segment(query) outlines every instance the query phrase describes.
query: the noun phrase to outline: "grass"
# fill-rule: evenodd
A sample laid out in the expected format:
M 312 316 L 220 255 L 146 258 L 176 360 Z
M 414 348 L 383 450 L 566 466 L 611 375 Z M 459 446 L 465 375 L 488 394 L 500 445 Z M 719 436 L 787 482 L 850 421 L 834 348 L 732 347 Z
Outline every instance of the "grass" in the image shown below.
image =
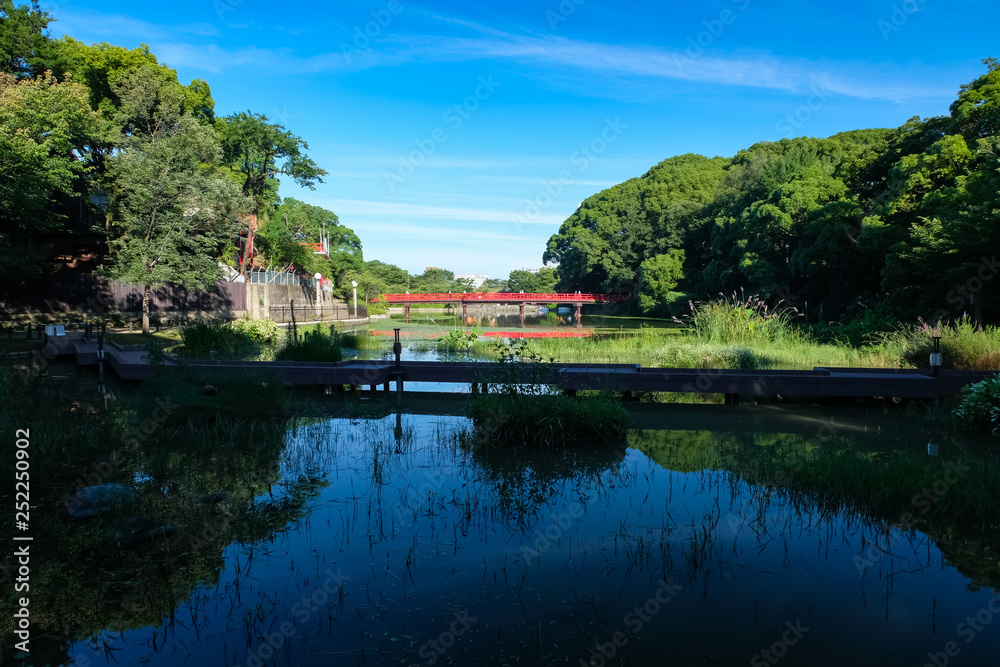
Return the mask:
M 204 356 L 213 352 L 228 357 L 246 355 L 258 350 L 259 344 L 249 332 L 232 327 L 229 323 L 217 321 L 199 321 L 185 325 L 181 330 L 181 337 L 184 353 L 191 356 Z
M 276 354 L 276 360 L 311 362 L 340 362 L 343 358 L 342 350 L 345 345 L 345 335 L 336 332 L 335 327 L 331 325 L 328 333 L 319 327 L 304 331 L 300 336 L 295 327 L 289 329 L 288 336 Z
M 573 398 L 561 395 L 527 395 L 515 393 L 481 394 L 472 397 L 467 404 L 467 411 L 474 424 L 473 433 L 476 444 L 490 446 L 564 447 L 582 444 L 613 443 L 623 439 L 627 429 L 628 415 L 621 403 L 610 397 L 601 395 Z

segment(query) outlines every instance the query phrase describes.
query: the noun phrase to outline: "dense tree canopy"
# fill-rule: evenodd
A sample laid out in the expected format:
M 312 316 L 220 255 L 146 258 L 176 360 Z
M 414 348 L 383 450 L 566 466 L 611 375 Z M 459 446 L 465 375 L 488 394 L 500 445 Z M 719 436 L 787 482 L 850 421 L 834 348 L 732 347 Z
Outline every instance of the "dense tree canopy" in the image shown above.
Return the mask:
M 741 289 L 800 308 L 813 321 L 849 318 L 859 305 L 888 304 L 899 318 L 947 319 L 967 311 L 979 318 L 996 315 L 998 288 L 991 280 L 999 271 L 990 251 L 1000 238 L 1000 68 L 996 59 L 986 59 L 987 72 L 961 88 L 948 116 L 910 120 L 900 128 L 851 131 L 823 139 L 805 137 L 757 144 L 728 159 L 686 155 L 666 160 L 646 174 L 589 197 L 550 239 L 543 259 L 559 262 L 562 290 L 642 293 L 642 309 L 654 309 L 667 293 L 662 287 L 650 291 L 651 261 L 673 250 L 684 251 L 683 279 L 678 286 L 700 299 Z
M 326 173 L 306 155 L 307 142 L 250 110 L 217 119 L 209 83 L 198 79 L 182 85 L 175 70 L 160 62 L 145 44 L 132 50 L 107 43 L 89 45 L 67 36 L 51 40 L 46 29 L 53 18 L 35 3 L 17 5 L 17 0 L 0 0 L 0 195 L 0 273 L 50 270 L 54 258 L 47 249 L 61 237 L 85 236 L 84 245 L 105 244 L 108 251 L 103 272 L 146 287 L 166 281 L 210 285 L 220 262 L 234 262 L 235 240 L 243 233 L 241 249 L 250 247 L 258 223 L 263 227 L 257 260 L 311 274 L 318 271 L 335 280 L 364 270 L 360 238 L 330 211 L 278 195 L 279 177 L 310 188 Z M 135 243 L 149 244 L 158 237 L 163 257 L 147 256 Z M 320 243 L 324 234 L 329 241 L 329 257 L 303 244 Z M 151 226 L 146 235 L 135 232 L 144 219 Z M 207 229 L 200 215 L 215 215 Z M 162 179 L 153 178 L 154 169 L 161 169 Z M 169 236 L 156 236 L 172 225 Z M 227 178 L 236 191 L 218 179 Z

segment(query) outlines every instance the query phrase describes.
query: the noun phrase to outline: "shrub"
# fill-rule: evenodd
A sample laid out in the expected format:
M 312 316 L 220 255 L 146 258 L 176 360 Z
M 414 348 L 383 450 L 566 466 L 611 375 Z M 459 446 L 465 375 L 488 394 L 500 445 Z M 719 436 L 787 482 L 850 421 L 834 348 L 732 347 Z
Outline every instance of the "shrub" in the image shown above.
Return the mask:
M 996 435 L 1000 429 L 1000 375 L 966 387 L 962 391 L 960 402 L 955 411 L 956 416 L 960 419 L 971 429 L 981 433 Z
M 229 324 L 230 329 L 236 333 L 242 335 L 255 342 L 269 344 L 274 343 L 278 340 L 279 330 L 277 324 L 271 320 L 267 319 L 256 320 L 240 319 Z

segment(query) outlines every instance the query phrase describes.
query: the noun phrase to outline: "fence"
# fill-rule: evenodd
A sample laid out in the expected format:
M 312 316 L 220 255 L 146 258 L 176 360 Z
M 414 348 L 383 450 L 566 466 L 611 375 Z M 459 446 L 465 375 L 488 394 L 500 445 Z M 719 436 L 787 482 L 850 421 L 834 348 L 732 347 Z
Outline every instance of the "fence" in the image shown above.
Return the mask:
M 306 287 L 310 287 L 314 285 L 314 279 L 307 277 L 294 275 L 290 273 L 266 270 L 264 271 L 254 271 L 250 273 L 250 284 L 265 284 L 288 285 Z
M 0 285 L 0 315 L 67 314 L 74 313 L 97 315 L 112 313 L 133 313 L 142 311 L 143 288 L 88 274 L 56 274 L 37 280 L 11 281 Z M 166 285 L 152 292 L 150 311 L 167 311 L 183 313 L 228 313 L 235 316 L 247 310 L 247 285 L 219 280 L 210 291 L 190 290 L 177 286 Z

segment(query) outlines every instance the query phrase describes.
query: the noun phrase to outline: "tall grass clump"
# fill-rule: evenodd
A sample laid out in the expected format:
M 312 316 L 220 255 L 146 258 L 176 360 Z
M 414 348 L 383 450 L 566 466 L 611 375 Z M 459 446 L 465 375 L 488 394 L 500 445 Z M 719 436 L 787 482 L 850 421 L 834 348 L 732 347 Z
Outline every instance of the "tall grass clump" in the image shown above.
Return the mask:
M 282 361 L 325 362 L 340 362 L 343 358 L 343 349 L 348 341 L 345 334 L 338 333 L 332 324 L 328 332 L 319 327 L 305 331 L 300 336 L 294 327 L 289 331 L 288 336 L 276 355 L 276 359 Z M 357 337 L 352 337 L 352 342 L 357 342 Z
M 225 356 L 240 355 L 251 353 L 258 349 L 260 343 L 245 325 L 233 326 L 229 323 L 214 321 L 198 321 L 184 325 L 180 332 L 185 354 L 200 356 L 215 352 Z
M 702 342 L 721 345 L 802 342 L 804 335 L 794 322 L 803 315 L 794 307 L 771 307 L 757 295 L 740 298 L 734 292 L 730 297 L 715 301 L 691 304 L 692 311 L 688 318 L 691 333 Z
M 918 328 L 906 337 L 906 359 L 916 367 L 929 367 L 929 356 L 933 349 L 932 333 L 937 330 L 941 335 L 940 345 L 943 367 L 962 370 L 1000 370 L 1000 327 L 978 325 L 966 315 L 952 324 L 934 326 L 921 320 Z
M 467 413 L 473 421 L 475 444 L 489 446 L 527 446 L 537 448 L 571 446 L 575 444 L 609 443 L 622 440 L 627 432 L 628 417 L 626 409 L 608 394 L 603 392 L 578 398 L 557 394 L 543 381 L 547 376 L 547 370 L 538 364 L 541 358 L 524 340 L 513 342 L 497 341 L 495 345 L 500 362 L 507 367 L 491 378 L 494 393 L 474 394 L 467 404 Z

